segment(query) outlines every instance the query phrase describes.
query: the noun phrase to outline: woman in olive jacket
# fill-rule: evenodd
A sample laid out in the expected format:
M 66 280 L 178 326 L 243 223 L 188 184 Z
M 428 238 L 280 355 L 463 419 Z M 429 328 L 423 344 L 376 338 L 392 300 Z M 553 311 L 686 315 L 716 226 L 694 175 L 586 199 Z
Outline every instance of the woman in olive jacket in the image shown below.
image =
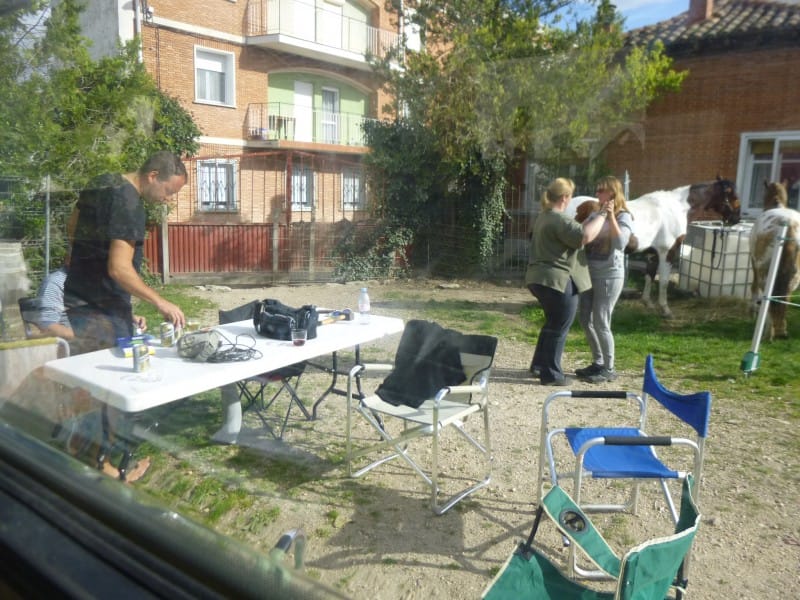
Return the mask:
M 571 379 L 565 376 L 561 367 L 561 359 L 568 332 L 574 320 L 578 305 L 578 294 L 591 288 L 591 282 L 582 246 L 593 240 L 601 230 L 606 217 L 602 211 L 607 207 L 601 207 L 601 217 L 580 224 L 564 212 L 574 193 L 574 183 L 568 178 L 557 178 L 548 187 L 542 202 L 542 210 L 534 223 L 525 284 L 541 305 L 545 316 L 545 322 L 540 332 L 530 369 L 534 375 L 539 377 L 542 385 L 561 386 L 571 384 Z

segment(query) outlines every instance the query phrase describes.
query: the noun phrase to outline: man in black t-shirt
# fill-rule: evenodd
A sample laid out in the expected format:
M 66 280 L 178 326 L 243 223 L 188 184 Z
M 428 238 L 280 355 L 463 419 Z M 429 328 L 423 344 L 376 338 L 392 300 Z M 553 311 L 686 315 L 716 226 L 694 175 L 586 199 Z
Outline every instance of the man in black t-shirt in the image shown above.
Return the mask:
M 70 222 L 74 228 L 70 270 L 65 283 L 65 306 L 76 337 L 71 346 L 72 353 L 76 354 L 114 346 L 118 338 L 134 334 L 134 319 L 131 303 L 131 294 L 155 306 L 165 320 L 179 327 L 185 326 L 185 316 L 180 308 L 162 297 L 142 280 L 139 274 L 142 262 L 146 223 L 145 202 L 164 203 L 181 189 L 187 180 L 187 171 L 179 157 L 164 150 L 152 155 L 137 172 L 98 177 L 80 196 Z M 144 319 L 137 318 L 136 326 L 145 327 Z

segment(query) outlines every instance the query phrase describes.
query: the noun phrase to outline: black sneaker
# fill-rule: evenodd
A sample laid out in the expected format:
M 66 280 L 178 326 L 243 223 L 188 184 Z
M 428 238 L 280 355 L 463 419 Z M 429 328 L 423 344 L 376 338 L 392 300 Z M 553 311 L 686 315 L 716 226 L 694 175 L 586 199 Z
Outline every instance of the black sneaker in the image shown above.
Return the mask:
M 615 370 L 611 370 L 603 368 L 600 371 L 594 374 L 584 377 L 583 380 L 592 383 L 600 383 L 611 382 L 617 379 L 617 374 Z
M 603 366 L 594 363 L 586 367 L 580 368 L 575 370 L 575 374 L 579 377 L 586 377 L 591 375 L 595 375 L 603 370 Z

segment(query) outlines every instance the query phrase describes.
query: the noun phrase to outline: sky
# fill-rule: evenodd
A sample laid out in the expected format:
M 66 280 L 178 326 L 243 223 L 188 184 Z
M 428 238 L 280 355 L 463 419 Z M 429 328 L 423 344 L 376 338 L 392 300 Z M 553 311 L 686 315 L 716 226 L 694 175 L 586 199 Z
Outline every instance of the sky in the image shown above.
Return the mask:
M 668 19 L 688 10 L 690 0 L 611 0 L 616 5 L 617 9 L 625 18 L 625 26 L 626 30 L 634 29 Z M 586 4 L 584 16 L 591 16 L 595 9 L 592 5 Z

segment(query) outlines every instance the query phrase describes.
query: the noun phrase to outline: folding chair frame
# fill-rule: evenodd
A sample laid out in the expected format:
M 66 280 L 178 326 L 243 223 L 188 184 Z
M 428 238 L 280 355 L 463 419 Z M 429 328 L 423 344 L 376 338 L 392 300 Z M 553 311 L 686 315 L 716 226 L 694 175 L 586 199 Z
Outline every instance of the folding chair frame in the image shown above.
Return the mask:
M 681 394 L 667 390 L 658 380 L 655 374 L 652 356 L 648 355 L 645 365 L 642 396 L 625 391 L 562 391 L 551 394 L 545 401 L 542 412 L 541 437 L 539 464 L 539 499 L 544 497 L 544 467 L 546 454 L 551 484 L 555 486 L 563 479 L 572 477 L 574 484 L 573 494 L 576 503 L 588 512 L 610 512 L 631 510 L 635 515 L 637 507 L 639 484 L 644 481 L 658 481 L 674 523 L 678 523 L 679 515 L 668 485 L 669 480 L 685 480 L 689 471 L 670 470 L 657 456 L 655 447 L 678 446 L 688 448 L 693 454 L 693 472 L 697 479 L 693 492 L 695 499 L 699 497 L 704 445 L 710 415 L 711 397 L 709 392 Z M 550 408 L 559 400 L 565 398 L 582 398 L 632 400 L 639 405 L 639 428 L 619 427 L 550 428 Z M 633 483 L 629 502 L 622 504 L 581 504 L 581 488 L 585 476 L 607 479 L 629 479 Z M 682 422 L 693 427 L 698 435 L 695 441 L 682 437 L 646 435 L 648 398 L 653 398 Z M 559 473 L 556 466 L 553 439 L 562 434 L 568 439 L 574 455 L 574 468 L 572 472 Z M 574 548 L 570 549 L 573 572 L 585 578 L 606 578 L 602 572 L 583 569 L 577 565 Z M 586 462 L 592 452 L 595 469 L 588 468 Z M 645 458 L 649 463 L 633 464 L 637 458 Z
M 307 409 L 297 393 L 297 386 L 309 362 L 296 364 L 239 381 L 236 383 L 239 394 L 239 399 L 245 401 L 244 410 L 253 407 L 265 428 L 275 439 L 282 439 L 293 407 L 296 403 L 307 420 L 312 420 L 312 415 Z M 283 416 L 279 435 L 277 435 L 266 419 L 265 413 L 285 390 L 289 396 L 289 404 L 286 412 Z M 219 310 L 218 319 L 221 324 L 252 318 L 257 301 L 251 302 L 227 311 Z M 268 401 L 264 403 L 264 392 L 270 383 L 276 383 L 280 385 L 279 389 Z M 259 388 L 252 392 L 248 386 L 251 382 Z
M 40 304 L 38 297 L 23 297 L 18 299 L 18 305 L 23 326 L 26 338 L 29 339 L 44 337 L 35 322 L 35 316 L 39 314 Z
M 312 416 L 297 393 L 297 387 L 304 372 L 298 370 L 298 374 L 290 375 L 282 375 L 276 372 L 261 375 L 237 382 L 237 386 L 239 390 L 239 396 L 247 401 L 245 409 L 252 407 L 265 427 L 275 439 L 282 439 L 292 411 L 293 406 L 297 405 L 307 420 L 311 420 Z M 282 420 L 279 434 L 277 436 L 266 418 L 265 414 L 285 390 L 289 397 L 289 403 Z M 277 390 L 268 401 L 264 402 L 264 392 L 271 382 L 279 385 Z M 256 384 L 259 388 L 254 392 L 247 386 L 252 383 Z
M 401 405 L 395 406 L 380 399 L 377 395 L 363 396 L 355 404 L 354 395 L 356 380 L 366 373 L 389 373 L 393 365 L 383 364 L 355 365 L 349 373 L 347 388 L 347 434 L 346 447 L 348 476 L 356 478 L 385 463 L 396 458 L 401 458 L 420 476 L 430 489 L 430 500 L 433 511 L 438 515 L 444 514 L 457 503 L 490 483 L 493 463 L 489 426 L 488 387 L 488 367 L 477 373 L 472 380 L 479 379 L 477 384 L 446 387 L 440 390 L 432 401 L 428 401 L 418 408 Z M 440 502 L 439 467 L 440 436 L 449 426 L 453 426 L 458 433 L 469 445 L 477 450 L 483 462 L 484 475 L 472 484 L 450 496 L 445 502 Z M 362 415 L 381 436 L 382 441 L 357 451 L 353 450 L 352 435 L 352 417 L 354 410 Z M 427 473 L 407 452 L 408 442 L 423 436 L 430 436 L 432 441 L 431 473 Z M 463 422 L 466 417 L 477 412 L 482 412 L 484 437 L 481 442 L 464 430 Z M 399 418 L 403 421 L 403 433 L 394 437 L 387 432 L 382 420 L 383 416 Z M 354 471 L 353 462 L 376 451 L 385 454 L 358 470 Z M 469 395 L 470 401 L 466 402 L 454 398 L 461 395 Z

